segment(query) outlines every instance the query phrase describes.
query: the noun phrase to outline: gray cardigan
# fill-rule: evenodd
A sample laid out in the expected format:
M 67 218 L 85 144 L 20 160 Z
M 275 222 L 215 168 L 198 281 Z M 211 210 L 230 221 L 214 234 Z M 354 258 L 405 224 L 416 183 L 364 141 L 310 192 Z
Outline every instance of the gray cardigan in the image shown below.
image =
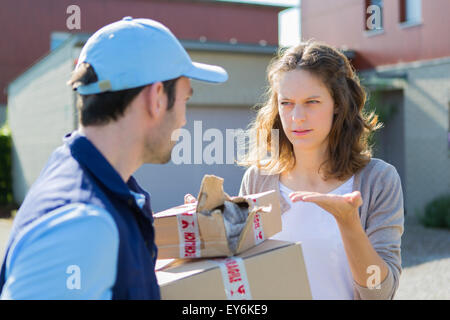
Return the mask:
M 404 217 L 403 196 L 400 178 L 394 167 L 380 159 L 373 158 L 365 167 L 355 174 L 353 186 L 353 191 L 359 190 L 364 201 L 359 209 L 360 221 L 373 247 L 383 260 L 387 263 L 389 271 L 387 277 L 380 285 L 380 289 L 370 289 L 366 287 L 362 287 L 353 281 L 354 299 L 393 299 L 398 287 L 401 270 L 401 238 L 404 228 Z M 270 190 L 275 190 L 279 197 L 282 214 L 291 207 L 279 193 L 279 174 L 264 174 L 255 166 L 251 166 L 245 173 L 241 184 L 240 195 L 253 194 Z

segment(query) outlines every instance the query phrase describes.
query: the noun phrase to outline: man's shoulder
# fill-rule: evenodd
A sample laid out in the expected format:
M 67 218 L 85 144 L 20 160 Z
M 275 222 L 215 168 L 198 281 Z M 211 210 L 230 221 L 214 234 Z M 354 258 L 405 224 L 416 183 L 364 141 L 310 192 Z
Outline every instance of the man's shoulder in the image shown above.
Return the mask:
M 104 209 L 88 204 L 79 204 L 73 203 L 54 210 L 34 221 L 21 231 L 12 244 L 6 262 L 6 274 L 8 279 L 7 292 L 16 297 L 36 296 L 47 297 L 45 296 L 65 297 L 69 292 L 64 290 L 60 284 L 66 283 L 66 268 L 74 263 L 82 269 L 84 275 L 89 274 L 96 276 L 85 276 L 85 292 L 79 292 L 84 296 L 90 298 L 97 292 L 89 289 L 95 287 L 101 290 L 102 296 L 110 296 L 109 288 L 114 281 L 119 239 L 118 231 L 112 218 Z M 102 270 L 102 279 L 98 278 L 96 267 Z M 43 282 L 38 287 L 32 284 Z M 26 291 L 22 291 L 22 287 L 28 287 Z
M 35 245 L 40 242 L 60 244 L 65 241 L 74 242 L 79 242 L 86 239 L 79 235 L 97 234 L 99 241 L 111 241 L 119 237 L 118 229 L 111 215 L 104 209 L 90 204 L 76 203 L 72 203 L 56 209 L 36 219 L 30 223 L 19 229 L 11 244 L 11 252 L 16 254 L 31 244 Z
M 80 182 L 80 175 L 84 175 L 85 171 L 75 159 L 66 145 L 61 145 L 52 152 L 44 166 L 40 172 L 38 177 L 29 190 L 36 189 L 56 189 L 61 188 L 63 182 L 63 184 Z
M 75 230 L 92 229 L 93 231 L 98 230 L 99 227 L 105 227 L 115 234 L 118 234 L 117 228 L 113 218 L 106 210 L 93 204 L 79 203 L 71 203 L 53 210 L 42 216 L 36 219 L 25 227 L 18 236 L 18 240 L 24 237 L 39 237 L 46 233 L 51 233 L 59 229 L 71 229 Z

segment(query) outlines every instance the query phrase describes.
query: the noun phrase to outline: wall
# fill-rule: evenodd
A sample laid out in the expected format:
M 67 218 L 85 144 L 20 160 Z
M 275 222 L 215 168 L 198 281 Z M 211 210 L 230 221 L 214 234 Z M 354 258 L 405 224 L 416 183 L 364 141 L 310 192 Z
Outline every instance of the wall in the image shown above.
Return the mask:
M 10 123 L 13 134 L 13 170 L 15 199 L 19 203 L 23 200 L 29 188 L 38 176 L 52 151 L 62 144 L 62 137 L 77 127 L 77 122 L 74 101 L 74 94 L 66 84 L 73 67 L 73 61 L 78 56 L 80 48 L 73 46 L 77 41 L 74 37 L 48 55 L 13 82 L 9 88 Z M 221 129 L 225 139 L 227 129 L 246 128 L 253 114 L 249 108 L 260 100 L 265 84 L 265 70 L 273 54 L 225 52 L 213 52 L 196 50 L 189 53 L 194 61 L 217 64 L 224 67 L 229 72 L 229 80 L 224 84 L 214 84 L 192 81 L 194 95 L 188 106 L 186 128 L 193 134 L 194 121 L 202 121 L 203 133 L 209 128 Z M 231 165 L 222 164 L 210 165 L 203 163 L 196 165 L 176 165 L 172 163 L 164 166 L 146 165 L 136 173 L 138 180 L 153 193 L 156 200 L 154 210 L 166 208 L 179 203 L 180 196 L 187 192 L 197 194 L 201 179 L 205 173 L 215 174 L 226 178 L 225 187 L 231 194 L 237 194 L 244 169 Z M 210 143 L 206 142 L 202 144 L 204 148 Z
M 144 165 L 136 173 L 136 178 L 152 195 L 153 210 L 157 212 L 182 203 L 185 194 L 190 193 L 197 196 L 203 176 L 207 174 L 213 174 L 224 178 L 224 190 L 231 195 L 238 195 L 241 181 L 245 169 L 232 164 L 227 164 L 226 153 L 226 129 L 245 129 L 256 114 L 251 109 L 256 103 L 261 102 L 266 84 L 265 73 L 268 64 L 272 56 L 267 54 L 246 54 L 242 53 L 189 51 L 193 61 L 216 64 L 224 67 L 229 75 L 229 80 L 223 84 L 209 84 L 192 80 L 194 95 L 188 104 L 187 115 L 187 124 L 184 128 L 188 130 L 191 136 L 191 164 L 181 164 L 175 165 L 172 160 L 168 165 Z M 220 130 L 223 141 L 223 164 L 206 164 L 203 158 L 201 164 L 194 164 L 194 139 L 198 137 L 202 147 L 202 152 L 207 152 L 206 147 L 215 141 L 203 141 L 202 136 L 194 136 L 194 121 L 201 121 L 202 133 L 211 128 Z
M 226 157 L 226 129 L 245 129 L 254 115 L 247 106 L 236 107 L 222 106 L 209 107 L 199 106 L 189 106 L 187 112 L 187 124 L 185 128 L 191 133 L 191 164 L 174 164 L 173 161 L 165 165 L 158 165 L 148 164 L 144 165 L 136 172 L 135 177 L 144 188 L 149 191 L 152 197 L 152 209 L 157 212 L 183 203 L 184 195 L 190 193 L 197 197 L 202 179 L 205 174 L 212 174 L 224 178 L 224 189 L 229 195 L 233 196 L 238 194 L 242 177 L 246 168 L 239 167 L 233 164 L 227 164 Z M 209 154 L 206 148 L 212 143 L 203 139 L 201 135 L 194 135 L 194 121 L 202 121 L 202 129 L 203 133 L 210 128 L 219 129 L 223 137 L 223 164 L 213 164 L 209 165 L 205 163 L 205 157 L 202 156 L 201 164 L 194 164 L 194 153 L 195 143 L 203 145 L 201 149 L 202 155 L 205 153 Z
M 408 208 L 411 212 L 422 211 L 425 205 L 434 198 L 439 195 L 450 192 L 450 152 L 448 148 L 449 112 L 450 68 L 450 59 L 446 59 L 440 63 L 428 64 L 408 69 L 408 85 L 405 89 L 404 94 L 405 122 L 405 135 L 406 189 L 409 201 Z
M 50 37 L 52 32 L 92 33 L 107 24 L 121 19 L 125 16 L 152 18 L 165 24 L 180 39 L 197 41 L 203 36 L 208 41 L 229 43 L 230 39 L 234 38 L 239 43 L 249 43 L 258 44 L 260 40 L 265 40 L 268 45 L 278 45 L 278 12 L 282 9 L 277 7 L 237 4 L 220 2 L 161 0 L 79 0 L 75 2 L 68 0 L 2 0 L 0 14 L 0 34 L 2 38 L 2 48 L 0 52 L 0 103 L 6 103 L 6 95 L 3 91 L 7 84 L 27 69 L 37 60 L 49 52 L 50 48 Z M 67 30 L 66 21 L 70 15 L 66 13 L 67 8 L 74 3 L 80 7 L 81 30 Z
M 376 132 L 376 145 L 374 148 L 374 157 L 382 159 L 395 167 L 401 179 L 405 202 L 408 202 L 409 197 L 406 194 L 406 178 L 405 174 L 406 170 L 405 155 L 405 127 L 404 118 L 405 120 L 404 99 L 403 90 L 389 90 L 380 93 L 380 104 L 381 108 L 396 109 L 383 124 L 383 127 Z
M 0 104 L 0 127 L 1 127 L 5 124 L 7 119 L 6 120 L 7 114 L 6 109 L 6 105 L 4 105 Z
M 447 13 L 450 12 L 450 0 L 436 0 L 430 1 L 422 0 L 422 25 L 405 28 L 400 25 L 399 20 L 400 10 L 399 1 L 384 0 L 384 11 L 383 15 L 384 25 L 384 32 L 375 35 L 365 32 L 366 19 L 365 14 L 365 0 L 323 0 L 319 1 L 311 0 L 302 0 L 301 7 L 302 39 L 314 38 L 339 47 L 345 46 L 358 52 L 355 61 L 355 66 L 359 69 L 366 69 L 381 65 L 385 65 L 411 61 L 431 59 L 450 55 L 450 41 L 444 41 L 439 34 L 443 34 L 450 29 L 450 20 Z
M 208 84 L 193 80 L 192 85 L 194 91 L 194 95 L 190 101 L 191 104 L 208 105 L 214 104 L 223 105 L 240 105 L 251 106 L 258 102 L 261 102 L 261 97 L 267 84 L 266 79 L 266 69 L 272 56 L 269 54 L 256 54 L 240 53 L 220 52 L 214 53 L 203 51 L 188 51 L 193 61 L 221 66 L 228 72 L 229 78 L 226 83 L 218 84 Z
M 12 160 L 13 164 L 13 188 L 15 200 L 19 203 L 24 199 L 26 193 L 39 174 L 53 150 L 62 143 L 62 137 L 73 129 L 75 121 L 74 106 L 74 96 L 72 91 L 66 84 L 73 67 L 72 46 L 62 46 L 51 55 L 43 59 L 37 64 L 26 72 L 9 86 L 8 91 L 9 100 L 8 105 L 8 121 L 12 132 L 13 144 Z

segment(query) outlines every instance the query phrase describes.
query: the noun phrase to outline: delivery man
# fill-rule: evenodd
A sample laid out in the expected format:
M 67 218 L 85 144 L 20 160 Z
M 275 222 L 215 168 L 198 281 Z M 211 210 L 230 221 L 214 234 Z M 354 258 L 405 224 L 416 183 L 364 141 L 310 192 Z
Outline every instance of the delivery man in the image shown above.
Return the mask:
M 69 84 L 79 93 L 77 106 L 79 118 L 79 129 L 65 136 L 63 145 L 54 151 L 40 175 L 29 191 L 15 218 L 0 275 L 1 299 L 160 299 L 160 294 L 154 270 L 157 254 L 154 238 L 153 219 L 149 196 L 131 175 L 144 163 L 167 163 L 176 140 L 178 129 L 185 125 L 186 102 L 192 94 L 190 78 L 210 82 L 225 82 L 228 76 L 223 68 L 193 62 L 174 35 L 164 25 L 152 20 L 127 18 L 108 25 L 97 31 L 84 46 Z

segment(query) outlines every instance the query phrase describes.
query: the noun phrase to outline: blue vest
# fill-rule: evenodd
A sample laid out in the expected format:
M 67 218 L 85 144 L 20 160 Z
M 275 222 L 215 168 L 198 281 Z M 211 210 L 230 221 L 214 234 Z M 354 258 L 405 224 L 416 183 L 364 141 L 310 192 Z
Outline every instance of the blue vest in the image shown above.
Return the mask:
M 126 184 L 118 173 L 88 139 L 76 131 L 65 136 L 63 145 L 55 150 L 38 178 L 29 191 L 15 218 L 0 275 L 0 294 L 6 280 L 5 275 L 6 260 L 11 246 L 18 234 L 30 223 L 55 209 L 71 203 L 82 203 L 95 205 L 105 209 L 113 218 L 117 227 L 119 235 L 119 246 L 116 279 L 112 292 L 112 299 L 161 299 L 155 273 L 155 266 L 157 255 L 157 250 L 154 240 L 153 220 L 149 194 L 143 190 L 132 176 Z M 130 190 L 146 195 L 146 202 L 142 209 L 138 205 Z

